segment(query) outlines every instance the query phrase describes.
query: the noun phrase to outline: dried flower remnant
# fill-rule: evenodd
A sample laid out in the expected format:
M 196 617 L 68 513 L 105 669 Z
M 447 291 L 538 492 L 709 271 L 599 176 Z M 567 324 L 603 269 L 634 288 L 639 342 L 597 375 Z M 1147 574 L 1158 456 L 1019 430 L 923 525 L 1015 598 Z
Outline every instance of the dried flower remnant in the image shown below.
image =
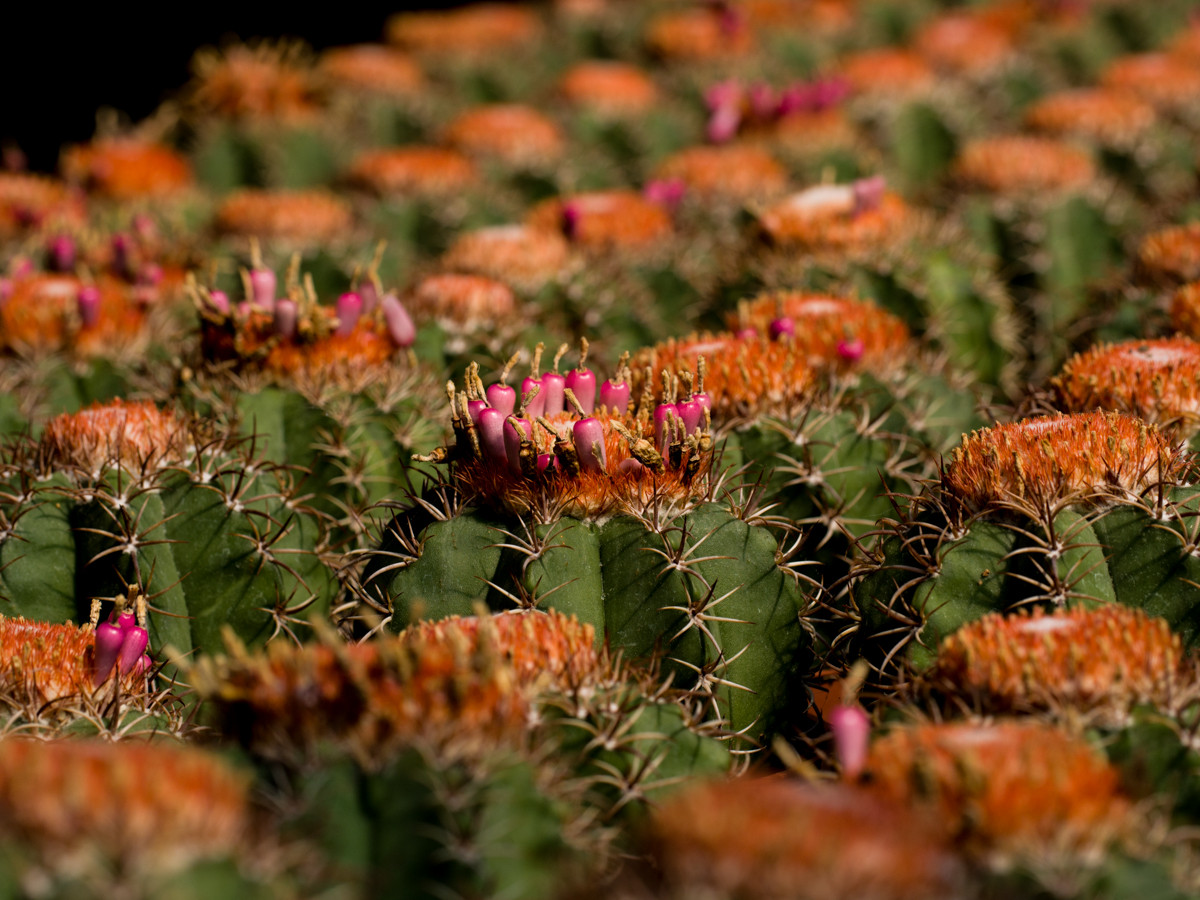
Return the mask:
M 560 231 L 519 224 L 507 224 L 465 231 L 457 237 L 441 258 L 441 266 L 448 270 L 483 275 L 506 283 L 519 290 L 535 292 L 563 272 L 569 260 L 570 246 Z
M 1200 344 L 1190 338 L 1181 336 L 1167 339 L 1129 341 L 1119 344 L 1101 345 L 1072 357 L 1050 384 L 1058 406 L 1065 411 L 1082 412 L 1098 408 L 1126 413 L 1175 431 L 1182 436 L 1191 436 L 1200 426 Z
M 302 191 L 242 189 L 227 196 L 218 207 L 214 224 L 221 233 L 306 246 L 343 240 L 353 225 L 353 217 L 349 206 L 342 198 L 323 190 Z
M 111 199 L 125 201 L 146 198 L 162 198 L 178 194 L 192 185 L 191 166 L 185 158 L 167 146 L 132 137 L 98 139 L 88 144 L 67 148 L 63 154 L 61 167 L 66 180 L 83 186 L 91 192 Z
M 1032 129 L 1052 135 L 1081 137 L 1115 145 L 1129 145 L 1147 133 L 1156 124 L 1155 108 L 1131 93 L 1112 89 L 1096 88 L 1070 90 L 1049 94 L 1034 102 L 1025 112 L 1025 121 Z
M 958 895 L 964 876 L 948 847 L 921 817 L 851 786 L 810 783 L 777 777 L 706 783 L 685 788 L 654 814 L 644 842 L 672 897 L 713 895 L 737 897 L 800 898 L 865 897 L 899 900 Z
M 533 107 L 517 104 L 495 104 L 468 109 L 449 123 L 443 134 L 444 142 L 465 153 L 483 158 L 494 159 L 513 166 L 529 166 L 544 165 L 556 161 L 563 153 L 565 141 L 560 129 L 554 121 Z
M 336 89 L 359 91 L 382 96 L 405 98 L 418 94 L 425 87 L 425 79 L 419 64 L 403 52 L 383 45 L 364 44 L 332 48 L 322 53 L 318 63 L 318 74 Z
M 97 403 L 79 412 L 59 415 L 47 423 L 37 447 L 42 471 L 75 469 L 87 473 L 98 473 L 109 467 L 120 465 L 132 471 L 170 467 L 184 462 L 191 451 L 193 436 L 189 423 L 174 412 L 160 409 L 150 401 L 131 402 L 118 399 L 104 403 Z
M 590 60 L 577 64 L 566 71 L 559 81 L 558 91 L 568 104 L 609 118 L 649 112 L 658 101 L 659 93 L 654 81 L 640 68 L 620 61 Z
M 1137 496 L 1154 484 L 1185 479 L 1190 471 L 1183 449 L 1155 427 L 1129 415 L 1104 411 L 1069 415 L 1040 417 L 978 430 L 965 438 L 952 453 L 941 480 L 947 493 L 970 511 L 1005 507 L 1014 503 L 1029 502 L 1040 505 L 1068 501 L 1086 502 L 1103 496 Z
M 0 827 L 6 838 L 32 850 L 45 867 L 78 875 L 81 868 L 92 865 L 108 877 L 116 866 L 127 876 L 174 873 L 198 861 L 233 857 L 243 849 L 250 830 L 246 779 L 217 758 L 199 750 L 163 744 L 143 744 L 134 742 L 56 741 L 44 742 L 8 739 L 0 742 Z
M 536 205 L 527 216 L 527 224 L 538 229 L 559 231 L 572 243 L 586 248 L 600 250 L 611 249 L 616 250 L 655 247 L 672 234 L 673 228 L 669 214 L 659 206 L 647 200 L 635 191 L 612 190 L 578 194 L 561 198 L 551 198 Z
M 1195 669 L 1186 664 L 1181 637 L 1172 633 L 1169 624 L 1140 610 L 1113 604 L 1096 609 L 1058 609 L 1050 612 L 1040 609 L 1008 615 L 993 613 L 962 627 L 942 641 L 935 664 L 924 680 L 939 693 L 964 699 L 987 713 L 1026 713 L 1040 711 L 1096 713 L 1105 721 L 1120 722 L 1135 705 L 1148 704 L 1170 712 L 1195 689 Z
M 445 11 L 400 13 L 391 17 L 386 24 L 387 42 L 417 53 L 433 56 L 450 56 L 500 52 L 528 44 L 541 35 L 541 24 L 535 12 L 526 8 L 498 3 L 478 3 L 458 9 Z
M 964 146 L 954 164 L 953 170 L 956 177 L 969 187 L 1001 195 L 1032 195 L 1081 189 L 1094 182 L 1097 176 L 1095 164 L 1087 152 L 1070 144 L 1049 138 L 1017 135 L 981 138 L 970 141 Z
M 469 158 L 456 150 L 433 146 L 412 145 L 363 151 L 352 163 L 347 173 L 347 179 L 351 184 L 384 197 L 413 194 L 418 195 L 443 196 L 457 192 L 473 185 L 479 178 L 478 168 Z
M 1083 740 L 1046 725 L 1022 722 L 1001 722 L 991 725 L 965 723 L 899 727 L 873 742 L 864 774 L 869 778 L 869 791 L 889 801 L 927 811 L 943 832 L 974 856 L 1001 868 L 1018 861 L 1093 855 L 1124 835 L 1133 824 L 1130 804 L 1120 790 L 1118 773 Z
M 875 177 L 848 184 L 818 185 L 792 195 L 762 211 L 759 216 L 760 226 L 768 239 L 777 245 L 809 248 L 815 251 L 848 251 L 859 252 L 880 249 L 903 237 L 911 229 L 913 213 L 903 199 L 887 189 L 881 178 Z

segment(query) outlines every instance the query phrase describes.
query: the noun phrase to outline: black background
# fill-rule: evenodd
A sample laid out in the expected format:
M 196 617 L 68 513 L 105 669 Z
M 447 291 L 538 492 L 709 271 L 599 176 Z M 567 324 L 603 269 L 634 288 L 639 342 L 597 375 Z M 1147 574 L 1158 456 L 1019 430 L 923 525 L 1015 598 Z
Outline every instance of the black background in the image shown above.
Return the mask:
M 208 4 L 182 0 L 132 10 L 116 4 L 96 3 L 81 8 L 51 0 L 19 0 L 8 5 L 0 22 L 0 142 L 14 142 L 24 151 L 33 170 L 54 171 L 62 144 L 88 140 L 95 131 L 96 111 L 103 106 L 114 108 L 136 122 L 150 114 L 162 101 L 176 92 L 188 80 L 190 59 L 197 48 L 235 39 L 290 36 L 301 38 L 316 49 L 381 39 L 386 16 L 396 11 L 466 5 L 460 0 L 379 5 L 346 3 L 339 0 L 316 0 L 312 5 L 265 8 L 255 4 Z

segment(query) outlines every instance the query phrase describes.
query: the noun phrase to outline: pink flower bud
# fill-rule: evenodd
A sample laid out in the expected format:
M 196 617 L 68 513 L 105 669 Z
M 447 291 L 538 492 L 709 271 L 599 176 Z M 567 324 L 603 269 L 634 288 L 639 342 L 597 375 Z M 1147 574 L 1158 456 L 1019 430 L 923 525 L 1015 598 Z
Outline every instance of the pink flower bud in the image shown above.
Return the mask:
M 123 612 L 114 617 L 110 617 L 110 621 L 123 631 L 123 633 L 137 626 L 137 620 L 135 615 L 130 612 Z
M 713 111 L 730 106 L 740 107 L 743 97 L 743 90 L 739 82 L 735 80 L 729 80 L 712 85 L 705 93 L 705 103 L 709 110 Z
M 290 340 L 294 338 L 297 332 L 298 320 L 298 306 L 296 302 L 287 298 L 282 298 L 277 301 L 274 311 L 273 327 L 276 334 L 285 340 Z
M 752 327 L 746 327 L 736 331 L 734 335 L 737 338 L 741 340 L 753 340 L 759 336 L 757 330 Z
M 510 415 L 515 411 L 516 395 L 516 388 L 496 382 L 486 389 L 486 393 L 489 404 L 505 417 Z
M 358 286 L 358 293 L 362 302 L 362 311 L 365 315 L 370 313 L 379 305 L 380 299 L 374 280 L 366 279 Z
M 115 271 L 122 277 L 128 279 L 133 277 L 133 242 L 129 235 L 122 233 L 113 236 L 111 244 L 113 259 L 112 265 Z
M 748 102 L 754 116 L 760 120 L 767 121 L 775 116 L 779 103 L 779 98 L 772 87 L 764 83 L 758 83 L 751 86 L 748 93 Z
M 618 472 L 622 474 L 632 473 L 641 474 L 644 470 L 642 464 L 635 458 L 629 457 L 622 461 L 618 466 Z
M 852 185 L 854 200 L 854 207 L 853 214 L 856 215 L 877 209 L 881 204 L 886 188 L 886 183 L 883 176 L 877 175 L 870 178 L 857 180 Z
M 842 339 L 837 346 L 837 352 L 841 358 L 849 362 L 854 362 L 861 358 L 865 350 L 864 342 L 859 338 L 850 338 L 848 339 Z
M 106 681 L 116 665 L 119 659 L 125 633 L 120 627 L 107 623 L 103 623 L 97 626 L 95 635 L 93 653 L 94 684 L 98 687 Z
M 148 634 L 145 629 L 135 626 L 124 631 L 118 662 L 118 667 L 121 674 L 126 674 L 132 670 L 145 652 L 148 644 Z
M 50 240 L 47 249 L 49 267 L 56 271 L 63 272 L 71 271 L 75 266 L 77 258 L 75 241 L 68 235 L 57 235 Z
M 363 305 L 361 297 L 357 293 L 349 292 L 340 295 L 336 302 L 336 314 L 338 321 L 337 335 L 345 337 L 349 336 L 355 329 L 362 312 Z
M 488 408 L 487 400 L 477 399 L 467 401 L 468 414 L 474 425 L 478 428 L 481 414 L 484 409 Z
M 581 369 L 577 368 L 568 372 L 566 376 L 566 387 L 572 390 L 584 413 L 589 415 L 595 410 L 596 390 L 596 375 L 589 369 Z
M 555 372 L 546 372 L 541 377 L 541 388 L 538 399 L 542 401 L 542 410 L 541 415 L 550 416 L 563 412 L 565 408 L 565 397 L 564 390 L 567 381 L 566 377 Z
M 819 79 L 813 86 L 813 102 L 816 110 L 824 110 L 832 108 L 842 102 L 851 92 L 850 84 L 843 79 L 836 78 Z
M 643 189 L 643 196 L 649 201 L 663 207 L 670 212 L 674 212 L 681 203 L 686 191 L 686 184 L 681 179 L 675 178 L 673 179 L 658 179 L 650 181 Z
M 795 335 L 795 324 L 793 320 L 787 317 L 780 317 L 772 320 L 769 326 L 769 334 L 772 340 L 778 340 L 785 336 L 791 337 Z
M 704 408 L 694 397 L 677 404 L 678 413 L 685 426 L 686 434 L 690 435 L 699 431 L 704 419 Z
M 416 329 L 415 324 L 400 300 L 393 294 L 386 294 L 380 302 L 389 335 L 394 343 L 401 348 L 408 348 L 414 343 L 416 336 Z
M 270 310 L 274 307 L 277 283 L 277 278 L 274 271 L 264 268 L 255 268 L 250 271 L 249 278 L 252 294 L 248 300 L 254 305 Z
M 94 327 L 98 321 L 100 314 L 101 293 L 95 285 L 85 285 L 79 288 L 77 299 L 77 307 L 81 325 L 85 329 Z
M 582 213 L 576 204 L 568 202 L 563 207 L 561 217 L 561 226 L 564 235 L 570 239 L 576 238 L 581 223 Z
M 14 289 L 12 279 L 5 277 L 0 277 L 0 305 L 6 303 L 11 297 Z
M 538 455 L 537 462 L 537 467 L 539 472 L 544 472 L 547 470 L 554 470 L 558 468 L 558 464 L 557 459 L 553 453 L 543 453 Z
M 599 420 L 588 416 L 573 423 L 573 438 L 581 469 L 588 472 L 605 472 L 607 461 L 603 427 Z
M 488 459 L 496 463 L 507 463 L 507 458 L 504 431 L 507 414 L 492 407 L 487 407 L 481 410 L 477 426 L 479 440 L 482 453 Z
M 626 381 L 614 382 L 607 378 L 600 388 L 600 404 L 602 408 L 619 413 L 623 413 L 627 410 L 631 395 L 630 385 Z
M 782 117 L 795 113 L 805 113 L 814 111 L 816 107 L 816 101 L 815 92 L 811 86 L 803 83 L 788 86 L 780 93 L 777 106 L 776 115 Z
M 834 739 L 836 756 L 844 777 L 854 779 L 864 770 L 867 758 L 870 732 L 870 720 L 864 710 L 857 706 L 838 706 L 829 715 L 829 723 Z
M 209 293 L 208 300 L 208 304 L 218 313 L 224 315 L 228 315 L 230 310 L 230 302 L 227 294 L 223 291 L 218 290 L 214 290 Z
M 543 378 L 536 378 L 532 376 L 528 376 L 522 380 L 521 393 L 522 398 L 528 395 L 536 385 L 539 389 L 538 392 L 528 403 L 526 407 L 526 414 L 531 418 L 544 415 L 546 395 Z
M 729 106 L 715 110 L 711 115 L 706 126 L 706 138 L 713 143 L 724 143 L 733 139 L 738 133 L 742 117 L 741 107 Z

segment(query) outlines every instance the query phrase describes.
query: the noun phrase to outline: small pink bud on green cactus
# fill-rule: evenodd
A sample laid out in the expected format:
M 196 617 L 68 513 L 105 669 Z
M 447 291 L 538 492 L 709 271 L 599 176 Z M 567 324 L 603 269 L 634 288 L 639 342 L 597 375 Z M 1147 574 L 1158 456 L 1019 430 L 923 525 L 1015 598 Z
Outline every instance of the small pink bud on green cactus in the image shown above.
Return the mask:
M 207 303 L 218 313 L 224 315 L 228 315 L 230 311 L 230 303 L 228 295 L 224 291 L 214 290 L 207 294 Z
M 269 310 L 273 309 L 276 297 L 277 278 L 274 271 L 261 267 L 256 267 L 249 272 L 249 281 L 251 289 L 251 295 L 248 299 L 252 305 Z
M 482 450 L 485 456 L 493 462 L 502 463 L 507 461 L 507 452 L 505 442 L 505 420 L 512 412 L 507 413 L 494 407 L 488 407 L 481 410 L 477 426 L 478 436 Z
M 118 662 L 118 667 L 121 674 L 127 674 L 136 667 L 145 652 L 148 645 L 148 632 L 140 627 L 134 626 L 123 631 L 122 640 Z
M 73 239 L 67 235 L 57 235 L 50 240 L 47 249 L 49 267 L 56 271 L 63 272 L 69 272 L 74 269 L 77 259 L 76 245 Z
M 865 351 L 865 346 L 863 341 L 859 338 L 847 337 L 838 342 L 837 348 L 837 352 L 840 357 L 848 362 L 854 362 L 861 358 Z
M 867 761 L 870 730 L 870 719 L 862 707 L 856 706 L 838 706 L 829 714 L 829 723 L 834 739 L 836 756 L 844 777 L 854 780 L 863 770 Z
M 768 329 L 769 335 L 772 340 L 779 340 L 785 337 L 794 337 L 796 332 L 795 322 L 790 317 L 777 317 L 770 322 Z
M 117 665 L 125 637 L 125 630 L 116 625 L 102 622 L 96 629 L 93 660 L 94 684 L 98 687 L 107 680 Z
M 79 289 L 77 297 L 77 305 L 81 326 L 86 329 L 95 326 L 99 320 L 100 312 L 101 295 L 99 289 L 94 285 L 84 285 Z
M 353 332 L 357 325 L 363 309 L 363 303 L 359 294 L 355 292 L 348 292 L 340 295 L 336 302 L 336 315 L 338 320 L 337 335 L 345 337 L 349 336 Z
M 290 340 L 294 338 L 297 332 L 298 318 L 298 307 L 296 302 L 287 298 L 282 298 L 276 303 L 274 313 L 274 329 L 276 334 L 285 340 Z
M 387 294 L 382 299 L 380 303 L 389 335 L 394 343 L 401 348 L 411 347 L 416 338 L 416 326 L 402 302 L 393 294 Z

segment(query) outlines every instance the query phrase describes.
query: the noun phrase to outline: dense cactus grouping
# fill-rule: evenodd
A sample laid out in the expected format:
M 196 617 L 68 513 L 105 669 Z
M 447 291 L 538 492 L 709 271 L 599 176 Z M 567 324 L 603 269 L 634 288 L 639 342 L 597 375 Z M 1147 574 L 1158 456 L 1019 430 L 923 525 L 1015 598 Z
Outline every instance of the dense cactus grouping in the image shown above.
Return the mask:
M 378 28 L 382 41 L 316 51 L 291 38 L 199 49 L 189 82 L 142 124 L 102 113 L 93 139 L 63 148 L 57 174 L 30 173 L 6 147 L 0 201 L 0 894 L 17 898 L 400 897 L 663 900 L 1188 897 L 1200 885 L 1200 224 L 1200 27 L 1194 2 L 1111 0 L 544 0 L 395 14 Z

